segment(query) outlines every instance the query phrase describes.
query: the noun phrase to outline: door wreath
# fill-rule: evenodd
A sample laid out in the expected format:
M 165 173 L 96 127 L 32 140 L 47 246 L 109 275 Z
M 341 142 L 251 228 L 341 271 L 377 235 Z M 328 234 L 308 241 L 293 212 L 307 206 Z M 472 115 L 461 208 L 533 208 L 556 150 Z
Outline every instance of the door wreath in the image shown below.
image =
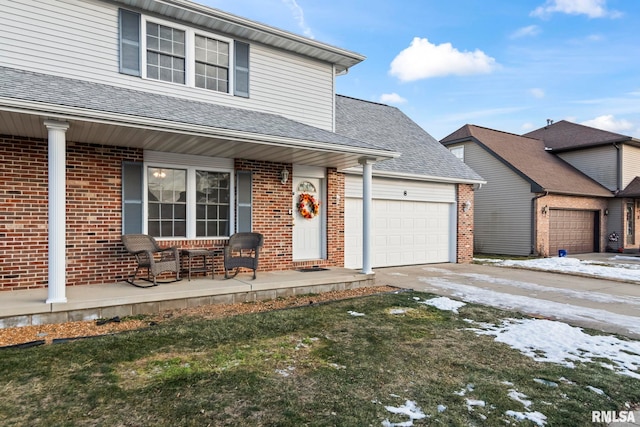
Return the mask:
M 309 193 L 301 193 L 299 199 L 298 207 L 298 211 L 302 217 L 306 219 L 310 219 L 318 215 L 320 206 L 319 202 Z

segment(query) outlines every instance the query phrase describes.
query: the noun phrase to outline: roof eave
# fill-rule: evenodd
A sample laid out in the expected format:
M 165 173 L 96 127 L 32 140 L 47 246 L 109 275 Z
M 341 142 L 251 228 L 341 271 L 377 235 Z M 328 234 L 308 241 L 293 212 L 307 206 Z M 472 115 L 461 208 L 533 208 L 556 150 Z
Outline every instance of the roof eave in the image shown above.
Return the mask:
M 387 178 L 403 179 L 419 181 L 423 181 L 456 184 L 486 184 L 487 180 L 470 179 L 466 178 L 448 177 L 406 173 L 385 171 L 374 170 L 373 171 L 373 176 Z M 341 171 L 344 173 L 353 174 L 362 174 L 362 168 L 350 168 Z
M 216 32 L 221 32 L 242 39 L 260 43 L 314 58 L 334 64 L 337 72 L 342 72 L 363 61 L 366 57 L 360 54 L 324 43 L 283 30 L 244 18 L 213 8 L 185 0 L 148 0 L 144 2 L 137 0 L 110 0 L 112 1 L 139 10 L 151 13 L 158 14 L 209 29 Z
M 401 153 L 382 149 L 359 147 L 354 147 L 328 142 L 279 136 L 206 126 L 115 113 L 30 101 L 19 100 L 12 98 L 0 98 L 0 111 L 20 113 L 40 116 L 56 120 L 75 120 L 134 128 L 178 133 L 186 135 L 225 139 L 225 140 L 299 149 L 311 150 L 330 153 L 356 155 L 366 158 L 371 158 L 377 161 L 389 160 L 395 158 L 400 157 Z

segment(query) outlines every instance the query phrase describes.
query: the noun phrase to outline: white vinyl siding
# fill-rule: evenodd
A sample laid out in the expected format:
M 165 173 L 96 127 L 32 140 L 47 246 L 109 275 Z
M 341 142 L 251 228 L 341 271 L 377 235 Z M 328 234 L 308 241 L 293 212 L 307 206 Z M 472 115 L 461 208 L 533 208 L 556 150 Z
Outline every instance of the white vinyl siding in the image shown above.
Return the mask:
M 640 176 L 640 148 L 625 144 L 621 146 L 622 152 L 623 161 L 622 168 L 622 189 L 624 189 L 636 176 Z
M 14 0 L 9 7 L 5 7 L 0 15 L 0 56 L 4 66 L 31 71 L 96 82 L 159 94 L 282 115 L 291 119 L 328 130 L 333 130 L 333 69 L 332 64 L 317 61 L 258 44 L 250 44 L 250 98 L 240 97 L 193 87 L 188 87 L 123 74 L 119 73 L 118 5 L 92 0 L 81 1 L 73 0 Z
M 531 199 L 535 196 L 531 191 L 531 185 L 501 162 L 476 144 L 465 144 L 465 162 L 488 182 L 475 192 L 474 197 L 475 202 L 474 213 L 474 253 L 488 253 L 518 255 L 527 256 L 531 251 Z
M 562 159 L 602 185 L 613 191 L 617 189 L 618 182 L 617 181 L 618 177 L 617 172 L 618 170 L 617 149 L 611 145 L 604 146 L 563 153 L 557 155 Z

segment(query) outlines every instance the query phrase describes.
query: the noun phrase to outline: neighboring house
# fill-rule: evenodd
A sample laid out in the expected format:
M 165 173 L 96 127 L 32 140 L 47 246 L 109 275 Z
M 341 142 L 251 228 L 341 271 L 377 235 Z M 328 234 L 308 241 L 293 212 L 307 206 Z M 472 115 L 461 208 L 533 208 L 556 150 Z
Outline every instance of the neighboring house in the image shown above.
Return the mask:
M 378 146 L 402 153 L 401 157 L 373 165 L 372 236 L 373 245 L 372 262 L 374 267 L 443 262 L 468 262 L 472 260 L 473 236 L 473 188 L 486 181 L 465 164 L 460 162 L 435 139 L 397 108 L 343 96 L 336 96 L 336 132 L 359 140 L 368 141 Z M 362 170 L 348 169 L 345 183 L 345 266 L 355 268 L 362 267 Z
M 640 139 L 569 122 L 563 120 L 523 135 L 544 141 L 547 150 L 561 158 L 611 191 L 615 198 L 609 200 L 607 210 L 606 225 L 607 245 L 609 250 L 638 249 L 640 242 L 640 165 Z M 618 236 L 617 241 L 609 241 L 608 236 Z
M 363 56 L 185 0 L 40 0 L 16 0 L 0 14 L 0 193 L 4 199 L 0 211 L 0 290 L 48 287 L 48 303 L 66 302 L 65 286 L 110 283 L 123 280 L 135 267 L 120 241 L 121 234 L 142 232 L 156 236 L 163 245 L 206 247 L 222 245 L 233 232 L 253 230 L 266 236 L 260 260 L 262 270 L 286 270 L 310 265 L 371 267 L 371 245 L 362 245 L 361 261 L 344 261 L 358 245 L 345 246 L 345 225 L 353 234 L 351 198 L 363 198 L 362 224 L 372 215 L 369 193 L 345 193 L 345 184 L 377 189 L 381 187 L 371 172 L 389 173 L 413 201 L 415 187 L 434 194 L 417 199 L 448 204 L 447 243 L 435 243 L 449 254 L 424 260 L 470 261 L 472 222 L 456 214 L 469 206 L 456 201 L 472 201 L 471 185 L 482 180 L 468 169 L 450 165 L 451 171 L 414 164 L 415 150 L 389 170 L 377 162 L 398 158 L 406 146 L 391 140 L 389 135 L 356 135 L 347 125 L 338 133 L 340 102 L 335 106 L 335 78 L 363 60 Z M 403 139 L 413 133 L 439 158 L 444 155 L 426 140 L 431 138 L 408 119 L 403 119 L 412 131 L 399 130 Z M 297 209 L 302 193 L 318 200 L 320 209 L 306 220 Z M 362 165 L 360 179 L 342 173 Z M 402 223 L 402 235 L 416 224 Z M 399 116 L 397 110 L 382 106 L 390 115 Z M 452 155 L 437 163 L 451 164 Z M 395 257 L 393 263 L 409 263 Z
M 486 179 L 487 183 L 475 192 L 474 243 L 476 253 L 488 253 L 518 255 L 557 255 L 561 249 L 571 253 L 600 252 L 605 250 L 607 243 L 606 213 L 613 196 L 611 191 L 549 150 L 541 140 L 471 125 L 466 125 L 440 141 L 468 165 Z

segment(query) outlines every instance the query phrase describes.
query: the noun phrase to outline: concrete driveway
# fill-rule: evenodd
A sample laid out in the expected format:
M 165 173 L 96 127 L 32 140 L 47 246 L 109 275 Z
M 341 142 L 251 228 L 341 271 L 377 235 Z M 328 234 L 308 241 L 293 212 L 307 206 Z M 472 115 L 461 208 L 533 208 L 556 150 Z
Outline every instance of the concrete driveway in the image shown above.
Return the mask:
M 427 265 L 376 269 L 376 284 L 413 289 L 456 299 L 523 313 L 535 317 L 559 320 L 577 326 L 590 328 L 640 339 L 640 285 L 605 279 L 590 278 L 564 274 L 476 264 L 431 264 Z

